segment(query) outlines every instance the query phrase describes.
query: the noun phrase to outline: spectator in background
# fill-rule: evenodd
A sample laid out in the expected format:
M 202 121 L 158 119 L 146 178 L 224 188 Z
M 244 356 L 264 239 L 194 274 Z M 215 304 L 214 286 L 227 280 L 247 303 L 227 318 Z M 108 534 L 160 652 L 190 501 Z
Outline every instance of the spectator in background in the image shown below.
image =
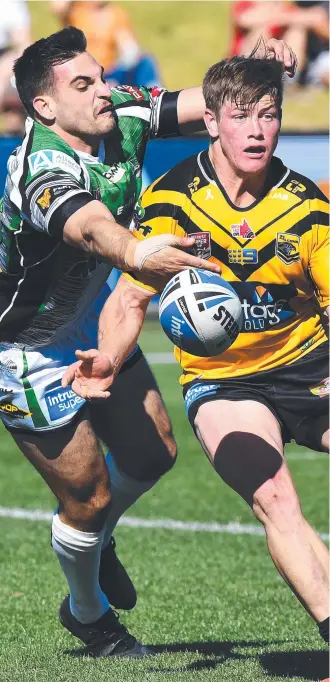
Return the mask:
M 304 0 L 300 2 L 288 2 L 279 0 L 275 2 L 264 1 L 236 0 L 232 5 L 234 34 L 231 55 L 238 54 L 249 54 L 261 34 L 266 40 L 272 37 L 285 40 L 291 46 L 297 57 L 299 66 L 294 80 L 302 85 L 309 84 L 329 86 L 329 3 L 322 0 Z
M 24 133 L 24 124 L 26 116 L 15 87 L 13 79 L 13 66 L 14 60 L 18 58 L 26 47 L 32 42 L 30 19 L 28 8 L 25 0 L 18 0 L 14 2 L 7 3 L 1 14 L 0 21 L 0 109 L 2 133 L 6 135 L 19 136 Z
M 87 40 L 88 50 L 105 69 L 105 78 L 113 84 L 123 84 L 137 86 L 144 85 L 148 87 L 161 84 L 154 59 L 149 55 L 143 54 L 135 36 L 127 13 L 116 3 L 96 0 L 90 1 L 50 0 L 51 9 L 63 26 L 72 25 L 82 30 L 86 36 Z

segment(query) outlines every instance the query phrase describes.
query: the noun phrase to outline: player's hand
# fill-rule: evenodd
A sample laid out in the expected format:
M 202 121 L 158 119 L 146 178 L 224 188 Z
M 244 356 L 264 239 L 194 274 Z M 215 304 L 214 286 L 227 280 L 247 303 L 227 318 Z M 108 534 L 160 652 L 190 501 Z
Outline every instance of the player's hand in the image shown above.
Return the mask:
M 62 387 L 66 387 L 70 384 L 72 389 L 77 395 L 86 400 L 95 399 L 105 399 L 109 397 L 110 393 L 107 389 L 112 385 L 115 376 L 112 363 L 108 355 L 95 349 L 85 351 L 76 350 L 76 354 L 78 361 L 70 365 L 65 372 L 62 379 Z
M 192 267 L 197 268 L 202 268 L 206 270 L 220 274 L 221 270 L 219 266 L 213 262 L 191 254 L 186 252 L 194 247 L 195 237 L 179 237 L 169 234 L 158 235 L 133 245 L 135 250 L 128 254 L 127 262 L 129 267 L 144 275 L 154 277 L 170 277 L 180 271 L 188 269 Z
M 283 63 L 284 71 L 291 79 L 295 74 L 297 66 L 297 59 L 295 54 L 291 48 L 286 42 L 282 40 L 278 40 L 274 38 L 271 38 L 266 41 L 266 48 L 270 58 L 275 56 L 276 60 Z

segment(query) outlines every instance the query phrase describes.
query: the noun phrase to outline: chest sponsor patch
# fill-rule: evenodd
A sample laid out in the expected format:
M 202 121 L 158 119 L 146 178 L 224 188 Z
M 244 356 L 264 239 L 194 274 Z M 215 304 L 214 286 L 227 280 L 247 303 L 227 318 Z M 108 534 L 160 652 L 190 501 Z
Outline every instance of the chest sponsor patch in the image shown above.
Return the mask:
M 206 259 L 210 258 L 211 254 L 211 236 L 210 232 L 206 232 L 201 232 L 195 233 L 191 233 L 187 236 L 195 238 L 195 242 L 191 248 L 189 249 L 194 256 Z
M 300 260 L 299 248 L 300 236 L 293 234 L 281 233 L 277 233 L 276 237 L 275 254 L 285 265 L 290 265 Z
M 60 384 L 57 384 L 45 393 L 45 399 L 49 415 L 51 421 L 55 421 L 75 412 L 86 402 L 70 389 L 66 388 L 62 388 Z
M 309 387 L 309 389 L 312 394 L 321 398 L 328 396 L 330 393 L 330 377 L 323 379 L 319 384 L 315 386 Z
M 242 249 L 228 249 L 228 263 L 249 264 L 258 264 L 258 252 L 256 249 L 248 248 L 244 248 Z
M 255 234 L 254 232 L 249 225 L 246 219 L 244 218 L 241 224 L 234 224 L 230 225 L 230 227 L 231 233 L 233 237 L 239 237 L 243 239 L 250 239 L 255 238 Z
M 58 168 L 73 175 L 76 179 L 80 179 L 81 173 L 81 167 L 74 159 L 65 153 L 60 151 L 44 149 L 29 155 L 28 162 L 31 175 L 32 176 L 43 170 L 47 170 L 55 168 Z

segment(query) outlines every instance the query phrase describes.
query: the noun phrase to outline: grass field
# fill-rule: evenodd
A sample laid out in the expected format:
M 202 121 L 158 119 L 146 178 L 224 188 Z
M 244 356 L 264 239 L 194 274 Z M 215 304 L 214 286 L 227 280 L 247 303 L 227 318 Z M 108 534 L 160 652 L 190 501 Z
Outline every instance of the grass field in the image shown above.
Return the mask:
M 240 533 L 220 532 L 195 532 L 187 525 L 178 530 L 161 527 L 119 527 L 116 532 L 118 552 L 135 582 L 138 592 L 138 605 L 132 613 L 123 615 L 123 620 L 142 641 L 159 646 L 160 655 L 145 662 L 97 661 L 79 656 L 79 642 L 63 630 L 57 619 L 57 608 L 66 591 L 66 586 L 49 542 L 49 522 L 4 517 L 0 519 L 0 577 L 1 623 L 0 682 L 164 682 L 168 680 L 175 682 L 258 682 L 262 680 L 317 681 L 327 677 L 327 654 L 315 626 L 278 576 L 267 553 L 264 537 L 241 532 L 247 525 L 259 528 L 250 511 L 239 498 L 222 484 L 207 462 L 186 421 L 179 388 L 176 383 L 179 372 L 176 365 L 155 365 L 154 369 L 171 416 L 179 446 L 178 464 L 161 482 L 129 511 L 129 516 L 152 521 L 166 520 L 226 524 L 233 522 L 242 524 Z M 1 429 L 0 481 L 2 513 L 5 507 L 50 510 L 54 507 L 54 500 L 39 477 L 17 451 L 7 433 Z M 320 533 L 328 531 L 328 459 L 292 445 L 288 450 L 288 459 L 307 517 Z M 170 345 L 152 321 L 143 332 L 142 344 L 147 352 L 170 351 Z

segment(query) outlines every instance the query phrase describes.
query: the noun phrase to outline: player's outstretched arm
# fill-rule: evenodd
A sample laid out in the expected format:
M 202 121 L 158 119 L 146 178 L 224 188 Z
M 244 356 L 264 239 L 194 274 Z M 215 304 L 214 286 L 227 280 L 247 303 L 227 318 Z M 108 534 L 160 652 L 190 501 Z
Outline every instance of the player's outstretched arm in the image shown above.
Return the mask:
M 117 223 L 114 217 L 106 207 L 100 202 L 95 200 L 88 203 L 78 210 L 66 221 L 63 237 L 65 242 L 77 248 L 81 248 L 97 258 L 109 262 L 120 270 L 136 272 L 143 276 L 155 278 L 160 277 L 166 282 L 175 273 L 190 267 L 202 267 L 213 272 L 220 272 L 219 266 L 209 261 L 205 261 L 184 251 L 192 246 L 195 238 L 183 237 L 178 237 L 171 234 L 152 237 L 148 241 L 141 242 L 127 229 Z
M 203 129 L 205 126 L 202 120 L 205 112 L 205 103 L 202 91 L 202 86 L 184 89 L 180 92 L 178 100 L 178 121 L 180 128 L 182 134 L 187 134 L 192 131 L 197 129 L 196 124 L 201 124 Z M 279 61 L 283 63 L 283 70 L 289 77 L 293 77 L 296 71 L 297 65 L 297 61 L 296 56 L 293 51 L 285 41 L 272 38 L 271 39 L 263 41 L 261 49 L 264 54 L 265 50 L 269 56 L 274 56 Z
M 109 390 L 124 361 L 133 349 L 135 345 L 141 330 L 149 301 L 153 294 L 139 286 L 133 284 L 125 278 L 121 277 L 114 291 L 107 300 L 101 312 L 99 323 L 99 350 L 93 349 L 84 352 L 79 350 L 75 352 L 79 361 L 69 366 L 64 375 L 62 381 L 63 388 L 70 384 L 79 397 L 90 399 L 103 399 L 110 396 Z

